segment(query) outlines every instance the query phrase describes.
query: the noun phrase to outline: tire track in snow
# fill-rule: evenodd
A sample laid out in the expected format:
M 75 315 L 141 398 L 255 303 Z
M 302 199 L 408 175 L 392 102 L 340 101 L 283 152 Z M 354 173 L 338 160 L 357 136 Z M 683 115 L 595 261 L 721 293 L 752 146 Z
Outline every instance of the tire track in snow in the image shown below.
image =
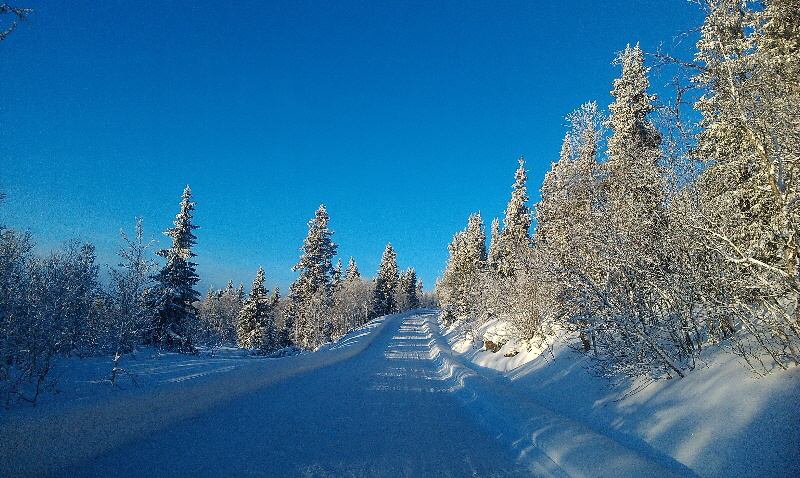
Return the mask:
M 13 420 L 0 424 L 0 477 L 39 477 L 51 475 L 67 467 L 93 459 L 147 434 L 156 432 L 182 420 L 190 419 L 217 405 L 298 375 L 324 367 L 349 358 L 361 352 L 376 338 L 387 323 L 380 317 L 347 336 L 332 350 L 271 360 L 262 360 L 214 375 L 202 374 L 203 380 L 186 382 L 177 387 L 145 387 L 133 393 L 81 407 L 54 410 L 34 419 Z

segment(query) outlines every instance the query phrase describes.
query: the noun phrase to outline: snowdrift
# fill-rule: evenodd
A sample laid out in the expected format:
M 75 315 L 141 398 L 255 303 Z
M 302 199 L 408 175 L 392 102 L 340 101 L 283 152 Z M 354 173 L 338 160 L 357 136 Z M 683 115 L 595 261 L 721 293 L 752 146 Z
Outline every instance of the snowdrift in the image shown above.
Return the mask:
M 651 382 L 640 380 L 622 380 L 614 383 L 591 374 L 589 358 L 567 346 L 569 337 L 563 336 L 529 350 L 522 344 L 508 342 L 495 353 L 480 349 L 480 341 L 475 342 L 456 327 L 442 330 L 447 340 L 462 361 L 485 376 L 503 384 L 516 395 L 576 422 L 680 474 L 707 477 L 800 477 L 800 372 L 800 368 L 794 367 L 787 371 L 777 370 L 765 377 L 755 375 L 735 356 L 717 348 L 708 348 L 703 354 L 701 363 L 684 378 Z M 493 321 L 483 325 L 477 336 L 504 337 L 503 324 Z

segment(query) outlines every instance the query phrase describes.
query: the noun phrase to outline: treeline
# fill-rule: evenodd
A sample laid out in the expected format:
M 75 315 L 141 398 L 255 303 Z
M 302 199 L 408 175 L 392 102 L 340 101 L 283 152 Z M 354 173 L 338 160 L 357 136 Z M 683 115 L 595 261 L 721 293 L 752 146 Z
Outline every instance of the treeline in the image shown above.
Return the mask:
M 263 353 L 285 353 L 281 349 L 292 347 L 311 350 L 336 339 L 374 318 L 433 304 L 432 293 L 424 293 L 413 267 L 403 271 L 398 270 L 395 253 L 390 243 L 386 245 L 375 279 L 363 278 L 352 256 L 344 269 L 341 260 L 334 262 L 337 246 L 331 239 L 333 233 L 328 229 L 329 215 L 322 204 L 308 223 L 308 234 L 303 242 L 301 257 L 293 269 L 299 273 L 298 278 L 290 285 L 288 295 L 283 297 L 276 286 L 271 293 L 266 287 L 263 269 L 259 268 L 247 296 L 241 286 L 235 290 L 231 282 L 223 291 L 210 290 L 199 304 L 202 334 L 206 344 L 235 343 L 239 346 Z
M 332 264 L 337 246 L 331 241 L 326 210 L 322 205 L 311 222 L 296 269 L 300 274 L 284 298 L 275 287 L 271 294 L 264 286 L 265 278 L 260 266 L 248 295 L 241 285 L 235 290 L 231 281 L 224 290 L 210 289 L 204 298 L 195 288 L 199 281 L 192 249 L 196 242 L 191 189 L 186 186 L 173 226 L 163 233 L 171 238 L 171 247 L 152 251 L 154 240 L 144 241 L 141 220 L 137 221 L 133 237 L 121 232 L 120 263 L 110 270 L 108 283 L 101 283 L 93 244 L 70 240 L 62 249 L 43 256 L 35 254 L 32 234 L 0 226 L 0 398 L 5 403 L 18 399 L 34 402 L 41 391 L 53 383 L 52 369 L 60 357 L 113 356 L 107 378 L 112 384 L 123 370 L 118 367 L 119 358 L 143 345 L 185 353 L 196 353 L 199 345 L 214 347 L 223 345 L 238 346 L 260 354 L 294 353 L 297 349 L 314 349 L 343 335 L 375 317 L 419 307 L 422 300 L 431 305 L 431 293 L 424 294 L 413 268 L 399 273 L 392 245 L 387 245 L 375 280 L 362 278 L 352 257 L 345 271 L 340 262 Z
M 470 215 L 467 228 L 454 236 L 446 269 L 437 287 L 446 321 L 461 320 L 470 325 L 495 317 L 511 322 L 518 337 L 541 342 L 558 329 L 575 330 L 578 347 L 591 355 L 600 374 L 662 377 L 681 376 L 693 368 L 704 346 L 720 345 L 741 356 L 760 374 L 800 362 L 800 261 L 798 250 L 800 218 L 800 13 L 796 2 L 785 0 L 754 2 L 710 0 L 693 61 L 682 61 L 657 53 L 652 55 L 656 66 L 679 70 L 675 103 L 661 105 L 650 91 L 645 55 L 638 46 L 629 46 L 615 58 L 622 74 L 613 83 L 613 101 L 606 116 L 591 102 L 567 116 L 568 126 L 560 156 L 543 179 L 540 201 L 529 211 L 522 159 L 501 229 L 496 219 L 492 224 L 488 250 L 481 215 Z M 688 115 L 682 110 L 689 103 L 696 110 Z

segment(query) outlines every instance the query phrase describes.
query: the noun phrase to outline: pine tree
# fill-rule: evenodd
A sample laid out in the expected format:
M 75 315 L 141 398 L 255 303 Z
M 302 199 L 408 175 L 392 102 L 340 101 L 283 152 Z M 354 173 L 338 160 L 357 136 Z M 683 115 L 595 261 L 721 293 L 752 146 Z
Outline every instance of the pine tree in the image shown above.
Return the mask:
M 408 268 L 405 274 L 404 291 L 406 302 L 406 310 L 411 310 L 419 308 L 420 304 L 418 292 L 418 282 L 416 273 L 414 268 Z
M 257 349 L 268 351 L 275 349 L 277 340 L 274 328 L 273 310 L 271 306 L 271 299 L 268 295 L 268 291 L 264 286 L 264 273 L 263 268 L 259 266 L 249 294 L 238 316 L 237 333 L 237 345 L 242 348 Z
M 346 271 L 344 276 L 345 280 L 359 278 L 361 277 L 356 263 L 353 257 L 350 257 Z
M 641 260 L 655 266 L 658 261 L 656 256 L 663 230 L 666 226 L 666 216 L 664 208 L 666 188 L 659 165 L 661 136 L 648 117 L 654 110 L 655 95 L 648 94 L 649 82 L 642 52 L 638 44 L 633 47 L 627 46 L 614 62 L 621 66 L 621 77 L 614 80 L 611 95 L 616 99 L 609 107 L 608 125 L 612 133 L 607 142 L 607 157 L 604 182 L 608 213 L 614 236 L 619 242 L 620 254 L 629 255 L 634 250 Z
M 333 269 L 331 261 L 336 254 L 337 245 L 332 242 L 331 237 L 334 233 L 327 228 L 329 218 L 324 205 L 320 205 L 313 218 L 308 223 L 309 230 L 301 249 L 302 253 L 299 262 L 293 267 L 293 271 L 299 271 L 300 275 L 290 287 L 292 339 L 295 344 L 303 348 L 315 348 L 326 340 L 330 327 L 330 317 L 325 311 L 331 306 L 332 284 L 331 276 Z
M 530 228 L 532 221 L 531 212 L 527 205 L 528 197 L 526 188 L 527 174 L 524 168 L 524 161 L 521 156 L 518 161 L 519 166 L 515 173 L 515 181 L 512 187 L 512 193 L 504 214 L 503 228 L 500 232 L 500 239 L 496 245 L 500 247 L 497 256 L 497 269 L 502 276 L 510 276 L 518 266 L 518 260 L 527 253 L 527 248 L 531 246 Z
M 200 295 L 193 287 L 200 281 L 195 269 L 197 264 L 190 260 L 195 256 L 191 249 L 197 242 L 193 230 L 199 227 L 192 223 L 192 215 L 195 205 L 191 200 L 191 191 L 188 184 L 183 193 L 179 211 L 174 222 L 174 226 L 163 233 L 172 239 L 172 247 L 160 250 L 156 253 L 167 260 L 166 264 L 153 278 L 156 284 L 153 290 L 152 303 L 156 310 L 156 316 L 145 335 L 146 342 L 162 348 L 171 349 L 183 352 L 195 352 L 191 339 L 192 331 L 195 326 L 196 312 L 193 303 L 199 299 Z
M 483 279 L 482 274 L 486 269 L 487 256 L 484 224 L 480 213 L 469 215 L 467 228 L 455 234 L 448 248 L 450 254 L 441 280 L 437 285 L 437 290 L 442 306 L 456 318 L 475 315 L 482 302 L 480 291 Z
M 372 317 L 379 317 L 397 312 L 396 286 L 399 279 L 398 269 L 396 261 L 396 254 L 389 242 L 383 253 L 375 281 L 375 286 L 373 298 L 373 302 Z

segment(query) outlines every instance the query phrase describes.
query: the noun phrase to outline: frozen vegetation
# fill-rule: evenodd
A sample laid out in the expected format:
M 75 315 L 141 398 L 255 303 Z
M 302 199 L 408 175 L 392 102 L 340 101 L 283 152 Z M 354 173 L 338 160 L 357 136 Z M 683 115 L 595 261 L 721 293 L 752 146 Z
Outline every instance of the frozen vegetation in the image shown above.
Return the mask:
M 47 255 L 36 254 L 31 233 L 0 226 L 0 476 L 452 476 L 659 477 L 800 476 L 800 372 L 800 87 L 798 83 L 800 23 L 796 2 L 709 0 L 693 58 L 681 60 L 628 45 L 614 59 L 621 75 L 610 84 L 613 101 L 606 112 L 590 101 L 568 115 L 562 150 L 541 183 L 541 200 L 529 206 L 526 164 L 520 157 L 505 212 L 486 229 L 481 213 L 472 214 L 448 246 L 449 256 L 434 292 L 424 292 L 413 268 L 400 270 L 392 243 L 386 245 L 374 278 L 363 277 L 352 257 L 344 268 L 324 204 L 313 213 L 287 295 L 267 287 L 263 268 L 257 267 L 252 285 L 197 292 L 195 201 L 186 185 L 164 250 L 152 251 L 138 220 L 133 237 L 121 233 L 120 262 L 102 282 L 93 244 L 73 241 Z M 651 72 L 673 71 L 676 96 L 666 101 L 649 92 Z M 0 10 L 23 19 L 29 10 Z

